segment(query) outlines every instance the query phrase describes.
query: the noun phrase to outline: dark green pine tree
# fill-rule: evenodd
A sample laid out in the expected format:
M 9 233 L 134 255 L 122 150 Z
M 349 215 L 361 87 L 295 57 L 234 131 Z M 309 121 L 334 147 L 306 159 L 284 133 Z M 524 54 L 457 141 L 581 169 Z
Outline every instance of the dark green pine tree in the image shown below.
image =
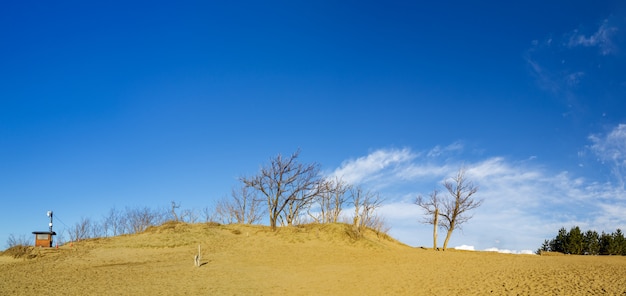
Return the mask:
M 583 235 L 579 227 L 577 226 L 573 226 L 567 235 L 566 248 L 566 253 L 572 254 L 575 255 L 579 255 L 583 254 Z
M 599 234 L 595 231 L 588 230 L 584 235 L 583 240 L 583 254 L 594 255 L 599 255 L 600 253 L 600 238 Z
M 603 231 L 600 235 L 598 232 L 589 230 L 584 232 L 577 226 L 573 226 L 569 232 L 563 227 L 558 232 L 557 236 L 553 239 L 544 241 L 541 247 L 537 250 L 537 254 L 547 251 L 578 255 L 619 255 L 626 256 L 626 238 L 623 232 L 619 229 L 612 233 L 606 233 Z
M 612 234 L 608 234 L 604 232 L 603 231 L 600 237 L 601 244 L 600 253 L 602 255 L 614 255 L 617 249 Z
M 556 252 L 566 253 L 567 252 L 566 247 L 568 234 L 566 229 L 563 226 L 559 231 L 555 239 L 551 240 L 551 243 L 550 247 L 551 251 Z
M 612 234 L 615 246 L 614 255 L 626 255 L 626 240 L 623 233 L 622 233 L 621 229 L 618 229 Z
M 542 245 L 536 252 L 537 255 L 541 255 L 542 252 L 547 252 L 551 251 L 550 247 L 552 243 L 551 240 L 544 240 L 543 244 Z

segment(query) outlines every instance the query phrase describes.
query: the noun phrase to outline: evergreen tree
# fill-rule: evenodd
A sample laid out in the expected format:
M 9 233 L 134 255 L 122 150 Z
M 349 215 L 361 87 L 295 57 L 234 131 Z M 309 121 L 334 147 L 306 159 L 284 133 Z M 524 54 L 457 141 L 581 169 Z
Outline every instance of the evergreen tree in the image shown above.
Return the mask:
M 615 246 L 615 255 L 626 255 L 626 240 L 623 233 L 622 234 L 621 229 L 617 229 L 615 233 L 612 234 Z
M 614 255 L 616 251 L 616 247 L 614 242 L 613 235 L 602 232 L 601 237 L 601 249 L 600 254 L 603 255 Z
M 550 249 L 551 241 L 549 240 L 544 240 L 544 242 L 540 248 L 536 251 L 536 254 L 539 255 L 543 252 L 547 252 L 552 250 Z
M 599 255 L 600 253 L 600 238 L 599 234 L 595 231 L 588 230 L 584 235 L 583 240 L 583 254 L 594 255 Z
M 553 252 L 557 252 L 566 253 L 567 236 L 568 236 L 567 230 L 563 227 L 559 230 L 559 231 L 555 239 L 551 240 L 550 249 Z
M 619 229 L 612 233 L 605 233 L 604 231 L 600 234 L 591 230 L 584 232 L 577 226 L 573 226 L 569 232 L 563 227 L 558 232 L 557 236 L 553 239 L 544 241 L 541 247 L 537 250 L 537 254 L 547 251 L 558 252 L 575 255 L 619 255 L 626 256 L 626 238 L 623 232 Z
M 583 254 L 583 235 L 579 227 L 577 226 L 576 226 L 571 228 L 571 229 L 568 234 L 567 232 L 566 249 L 566 253 L 570 254 L 579 255 Z

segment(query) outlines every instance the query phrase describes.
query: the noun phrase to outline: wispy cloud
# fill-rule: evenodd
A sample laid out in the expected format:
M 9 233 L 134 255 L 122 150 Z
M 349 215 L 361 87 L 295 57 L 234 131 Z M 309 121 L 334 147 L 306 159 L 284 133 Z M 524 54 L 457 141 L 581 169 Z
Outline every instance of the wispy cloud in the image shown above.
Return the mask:
M 527 64 L 529 65 L 531 74 L 534 78 L 541 89 L 548 91 L 554 94 L 560 93 L 562 88 L 560 81 L 555 76 L 551 71 L 540 63 L 534 54 L 537 50 L 537 45 L 535 41 L 533 47 L 526 54 L 524 58 Z
M 592 144 L 589 149 L 597 156 L 598 160 L 604 163 L 608 163 L 611 167 L 612 172 L 618 184 L 623 188 L 625 188 L 626 178 L 626 124 L 619 124 L 606 134 L 593 134 L 588 137 Z
M 466 168 L 468 178 L 480 187 L 477 197 L 484 200 L 483 206 L 475 210 L 474 218 L 452 236 L 451 245 L 467 244 L 481 249 L 492 248 L 508 250 L 525 250 L 537 248 L 559 228 L 577 225 L 584 228 L 610 231 L 626 226 L 626 219 L 617 207 L 609 207 L 623 197 L 623 190 L 610 185 L 586 180 L 564 171 L 550 172 L 534 162 L 523 161 L 512 161 L 502 157 L 491 157 L 469 161 L 461 160 L 462 154 L 455 158 L 443 157 L 431 152 L 446 149 L 434 147 L 426 152 L 414 152 L 410 149 L 392 150 L 383 149 L 374 151 L 368 155 L 344 162 L 333 174 L 343 174 L 344 180 L 365 181 L 368 188 L 374 188 L 387 198 L 387 203 L 379 210 L 392 227 L 391 234 L 397 238 L 412 245 L 432 245 L 431 226 L 419 223 L 423 213 L 413 202 L 417 194 L 426 195 L 446 178 L 451 176 L 462 166 Z M 602 143 L 607 143 L 622 136 L 621 126 L 618 131 L 603 138 Z
M 567 47 L 572 48 L 581 46 L 584 47 L 598 47 L 600 50 L 602 55 L 607 55 L 615 52 L 616 48 L 614 43 L 612 40 L 613 37 L 618 30 L 618 28 L 609 24 L 609 20 L 605 19 L 600 26 L 596 32 L 588 36 L 582 33 L 577 29 L 573 31 L 570 35 L 568 42 L 566 43 Z
M 578 72 L 571 73 L 565 76 L 565 81 L 569 87 L 574 87 L 578 85 L 583 77 L 585 76 L 585 73 L 582 71 L 576 71 Z
M 606 90 L 613 89 L 613 80 L 623 79 L 606 73 L 612 69 L 619 68 L 619 64 L 623 64 L 623 56 L 620 56 L 620 47 L 624 46 L 623 30 L 624 22 L 613 16 L 604 20 L 587 34 L 583 28 L 585 24 L 581 24 L 581 28 L 562 33 L 556 36 L 552 35 L 531 41 L 531 45 L 526 51 L 523 57 L 528 67 L 530 75 L 532 75 L 540 88 L 551 93 L 555 97 L 563 100 L 567 107 L 578 113 L 583 112 L 585 104 L 581 102 L 589 92 L 588 88 L 593 88 L 606 92 Z M 597 100 L 603 99 L 597 95 L 592 99 Z M 612 77 L 609 81 L 605 77 Z M 562 115 L 571 114 L 567 112 Z
M 410 150 L 406 148 L 404 149 L 384 149 L 375 151 L 366 156 L 355 159 L 344 161 L 341 166 L 334 171 L 331 175 L 338 177 L 340 177 L 347 182 L 355 184 L 366 182 L 369 180 L 381 177 L 381 172 L 388 170 L 389 168 L 393 168 L 408 162 L 418 156 Z
M 417 152 L 407 148 L 401 149 L 382 149 L 374 151 L 368 155 L 345 161 L 329 175 L 333 177 L 339 177 L 348 182 L 354 184 L 365 184 L 372 187 L 377 190 L 389 186 L 421 178 L 435 179 L 440 178 L 450 174 L 455 168 L 445 165 L 441 165 L 437 163 L 429 163 L 430 160 L 434 161 L 447 158 L 461 152 L 464 148 L 462 142 L 455 142 L 449 145 L 443 146 L 438 145 L 426 151 Z
M 427 154 L 428 157 L 438 157 L 445 154 L 452 152 L 456 152 L 461 151 L 464 149 L 463 144 L 460 142 L 456 142 L 444 147 L 442 147 L 438 145 L 431 149 Z

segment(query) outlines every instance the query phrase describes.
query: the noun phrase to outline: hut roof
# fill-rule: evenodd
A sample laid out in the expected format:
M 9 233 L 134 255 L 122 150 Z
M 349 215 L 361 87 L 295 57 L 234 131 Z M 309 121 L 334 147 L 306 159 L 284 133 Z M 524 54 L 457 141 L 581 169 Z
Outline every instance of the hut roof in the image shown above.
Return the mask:
M 47 234 L 56 235 L 56 232 L 52 231 L 53 232 L 47 231 L 35 231 L 31 233 L 36 234 Z

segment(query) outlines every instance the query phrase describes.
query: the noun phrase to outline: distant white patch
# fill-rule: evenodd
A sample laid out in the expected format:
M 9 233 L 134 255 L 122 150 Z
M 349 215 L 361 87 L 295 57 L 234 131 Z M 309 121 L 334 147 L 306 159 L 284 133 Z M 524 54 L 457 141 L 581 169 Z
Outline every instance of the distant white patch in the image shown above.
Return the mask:
M 460 245 L 462 246 L 458 246 L 453 249 L 460 250 L 475 251 L 475 247 L 474 246 L 464 245 Z
M 494 248 L 489 248 L 484 250 L 484 251 L 491 252 L 495 252 L 505 254 L 518 254 L 529 255 L 533 255 L 535 254 L 533 251 L 529 250 L 524 250 L 520 251 L 505 249 L 500 249 L 493 247 Z

